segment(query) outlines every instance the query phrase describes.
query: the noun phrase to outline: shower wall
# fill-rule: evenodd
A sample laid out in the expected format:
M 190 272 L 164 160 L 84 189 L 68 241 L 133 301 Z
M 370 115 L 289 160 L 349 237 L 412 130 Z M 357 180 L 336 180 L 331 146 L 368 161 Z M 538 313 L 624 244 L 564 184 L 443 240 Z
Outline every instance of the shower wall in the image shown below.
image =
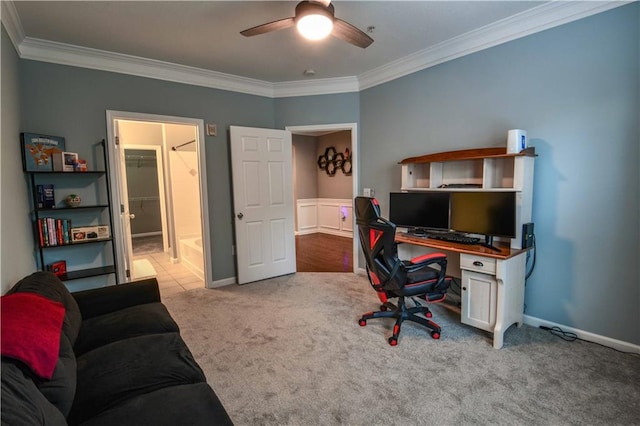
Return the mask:
M 174 229 L 177 241 L 186 238 L 200 237 L 201 231 L 201 216 L 200 207 L 199 184 L 197 169 L 197 156 L 196 152 L 186 151 L 182 148 L 176 151 L 170 151 L 169 156 L 171 172 L 171 181 L 173 201 L 173 209 Z
M 169 165 L 169 189 L 171 193 L 172 209 L 173 239 L 176 243 L 173 255 L 177 258 L 186 266 L 198 265 L 201 267 L 189 268 L 199 276 L 203 276 L 202 267 L 202 223 L 200 199 L 200 189 L 197 147 L 195 142 L 196 136 L 196 129 L 192 126 L 168 124 L 165 127 Z M 185 249 L 195 247 L 192 241 L 200 241 L 198 248 L 200 261 L 189 261 L 192 257 L 197 259 L 197 251 Z M 174 151 L 171 147 L 181 146 Z

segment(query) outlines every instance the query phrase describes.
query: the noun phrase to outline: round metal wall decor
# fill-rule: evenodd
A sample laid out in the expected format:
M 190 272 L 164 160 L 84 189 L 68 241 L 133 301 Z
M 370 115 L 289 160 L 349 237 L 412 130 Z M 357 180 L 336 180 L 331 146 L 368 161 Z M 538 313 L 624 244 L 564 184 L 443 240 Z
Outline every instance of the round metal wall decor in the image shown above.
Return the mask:
M 350 155 L 348 158 L 343 161 L 342 162 L 340 166 L 340 167 L 344 175 L 350 176 L 352 172 L 352 161 Z
M 328 176 L 334 176 L 338 169 L 342 170 L 343 174 L 347 175 L 351 175 L 352 166 L 351 165 L 351 154 L 349 148 L 346 148 L 345 153 L 339 152 L 333 147 L 326 147 L 324 154 L 319 156 L 317 161 L 318 167 L 326 172 Z M 349 166 L 344 166 L 346 162 Z

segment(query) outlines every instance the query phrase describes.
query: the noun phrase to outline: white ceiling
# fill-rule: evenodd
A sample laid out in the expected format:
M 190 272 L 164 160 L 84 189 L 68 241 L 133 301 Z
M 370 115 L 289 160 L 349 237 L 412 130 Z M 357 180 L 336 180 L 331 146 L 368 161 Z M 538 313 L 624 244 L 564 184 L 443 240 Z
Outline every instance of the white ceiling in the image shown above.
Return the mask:
M 310 42 L 301 38 L 293 28 L 248 38 L 238 34 L 241 30 L 271 21 L 293 16 L 296 2 L 282 1 L 25 1 L 3 2 L 3 20 L 21 57 L 143 75 L 165 68 L 166 79 L 180 81 L 183 73 L 192 72 L 190 83 L 213 86 L 200 80 L 217 78 L 232 80 L 232 84 L 255 84 L 255 93 L 276 95 L 272 90 L 294 82 L 293 86 L 332 82 L 343 86 L 333 91 L 351 91 L 374 85 L 426 67 L 623 4 L 607 2 L 539 2 L 519 1 L 334 1 L 336 16 L 364 30 L 372 26 L 374 43 L 364 50 L 332 37 L 320 42 Z M 106 64 L 109 60 L 128 64 L 125 71 Z M 304 69 L 314 69 L 314 77 L 303 76 Z M 6 22 L 7 10 L 12 20 L 9 26 Z M 83 58 L 94 57 L 87 64 Z

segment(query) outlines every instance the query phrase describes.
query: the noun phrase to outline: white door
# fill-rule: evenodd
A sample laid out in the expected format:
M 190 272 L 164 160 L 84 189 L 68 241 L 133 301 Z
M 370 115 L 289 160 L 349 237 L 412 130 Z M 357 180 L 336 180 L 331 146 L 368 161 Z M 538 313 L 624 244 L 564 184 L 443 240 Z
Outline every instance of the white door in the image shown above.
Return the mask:
M 129 207 L 128 188 L 126 170 L 126 158 L 124 154 L 124 147 L 120 144 L 119 123 L 116 119 L 114 123 L 117 148 L 120 152 L 118 157 L 119 161 L 119 169 L 121 173 L 120 179 L 122 184 L 120 188 L 121 199 L 120 218 L 120 224 L 122 231 L 121 240 L 124 241 L 124 257 L 125 282 L 129 282 L 132 278 L 133 265 L 132 264 L 132 258 L 131 225 L 130 221 L 132 218 Z
M 288 131 L 230 126 L 231 147 L 237 265 L 237 284 L 242 284 L 296 272 L 292 170 L 292 146 L 291 133 Z

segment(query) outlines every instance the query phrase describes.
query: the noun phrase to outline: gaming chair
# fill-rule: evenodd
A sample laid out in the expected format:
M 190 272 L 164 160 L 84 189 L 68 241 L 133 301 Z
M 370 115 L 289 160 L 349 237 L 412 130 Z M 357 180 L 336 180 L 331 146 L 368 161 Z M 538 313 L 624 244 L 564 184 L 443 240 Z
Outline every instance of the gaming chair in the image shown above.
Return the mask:
M 364 253 L 369 281 L 382 303 L 380 311 L 364 313 L 359 321 L 360 326 L 365 326 L 368 319 L 376 318 L 396 318 L 392 336 L 387 340 L 391 346 L 397 345 L 402 322 L 408 320 L 421 324 L 428 328 L 433 339 L 440 339 L 441 328 L 429 319 L 433 316 L 428 309 L 413 298 L 420 298 L 428 302 L 439 302 L 445 299 L 447 290 L 452 280 L 446 276 L 447 259 L 445 254 L 441 253 L 426 254 L 404 262 L 398 258 L 395 240 L 396 225 L 380 216 L 380 208 L 376 199 L 367 197 L 355 197 L 355 212 L 361 246 Z M 412 298 L 414 307 L 407 307 L 406 298 Z M 397 306 L 389 302 L 389 298 L 398 298 Z

